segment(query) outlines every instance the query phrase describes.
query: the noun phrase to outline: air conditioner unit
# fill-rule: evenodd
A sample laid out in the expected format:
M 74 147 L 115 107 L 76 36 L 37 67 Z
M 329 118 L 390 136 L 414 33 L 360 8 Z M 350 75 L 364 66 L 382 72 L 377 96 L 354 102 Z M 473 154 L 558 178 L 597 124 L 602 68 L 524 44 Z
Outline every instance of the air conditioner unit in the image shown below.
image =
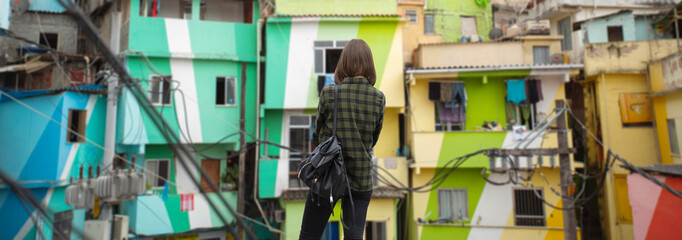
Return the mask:
M 522 23 L 521 27 L 523 34 L 528 35 L 549 35 L 550 33 L 550 21 L 548 20 L 529 20 Z
M 114 218 L 113 240 L 127 240 L 128 238 L 129 226 L 129 217 L 125 215 L 115 215 Z
M 285 219 L 286 215 L 284 210 L 276 210 L 275 213 L 275 222 L 277 223 L 281 223 L 285 221 Z
M 84 239 L 93 240 L 110 240 L 110 234 L 111 226 L 110 221 L 106 220 L 86 220 L 84 226 Z

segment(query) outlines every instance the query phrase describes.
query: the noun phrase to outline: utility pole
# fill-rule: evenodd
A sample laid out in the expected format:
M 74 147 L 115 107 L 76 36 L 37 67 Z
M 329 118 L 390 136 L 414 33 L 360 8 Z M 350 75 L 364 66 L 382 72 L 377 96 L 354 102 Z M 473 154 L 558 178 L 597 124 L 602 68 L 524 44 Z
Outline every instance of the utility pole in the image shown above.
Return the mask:
M 573 179 L 571 173 L 571 166 L 570 155 L 567 153 L 560 153 L 559 156 L 560 172 L 562 199 L 563 214 L 564 226 L 564 234 L 566 240 L 577 240 L 577 223 L 575 213 L 575 209 L 573 209 L 574 204 L 574 200 L 572 196 L 569 196 L 568 189 L 573 183 Z M 560 112 L 560 114 L 557 120 L 558 133 L 557 137 L 559 150 L 563 150 L 568 149 L 568 137 L 565 110 Z M 561 110 L 565 108 L 564 100 L 556 100 L 555 105 L 557 109 Z
M 245 131 L 245 106 L 246 84 L 247 77 L 246 74 L 246 70 L 247 66 L 245 62 L 242 62 L 241 69 L 242 71 L 240 85 L 241 83 L 240 100 L 240 136 L 239 143 L 240 141 L 239 154 L 239 174 L 238 197 L 238 213 L 245 214 L 245 190 L 246 186 L 245 181 L 246 150 Z M 238 238 L 243 238 L 245 229 L 240 229 L 239 232 L 240 237 Z

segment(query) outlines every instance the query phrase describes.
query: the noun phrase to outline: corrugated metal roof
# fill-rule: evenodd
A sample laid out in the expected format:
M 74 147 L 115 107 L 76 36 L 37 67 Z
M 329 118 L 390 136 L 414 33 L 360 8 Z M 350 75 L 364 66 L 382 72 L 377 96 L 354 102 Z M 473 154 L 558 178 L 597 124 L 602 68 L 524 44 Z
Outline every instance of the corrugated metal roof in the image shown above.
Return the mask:
M 648 173 L 664 175 L 678 177 L 682 177 L 682 164 L 655 164 L 657 165 L 650 166 L 638 167 Z M 627 169 L 628 167 L 624 165 L 622 165 L 623 167 Z
M 30 11 L 44 12 L 55 13 L 60 13 L 65 12 L 65 9 L 61 6 L 57 0 L 33 0 L 30 5 L 29 10 Z
M 276 14 L 267 17 L 284 18 L 317 18 L 315 17 L 324 18 L 347 18 L 368 17 L 380 17 L 393 18 L 404 17 L 403 15 L 395 14 Z
M 525 70 L 530 69 L 534 70 L 547 69 L 575 69 L 582 68 L 584 64 L 534 64 L 532 65 L 479 65 L 457 66 L 440 66 L 436 67 L 416 68 L 408 68 L 406 73 L 413 73 L 434 71 L 441 70 L 473 70 L 480 71 L 503 70 Z

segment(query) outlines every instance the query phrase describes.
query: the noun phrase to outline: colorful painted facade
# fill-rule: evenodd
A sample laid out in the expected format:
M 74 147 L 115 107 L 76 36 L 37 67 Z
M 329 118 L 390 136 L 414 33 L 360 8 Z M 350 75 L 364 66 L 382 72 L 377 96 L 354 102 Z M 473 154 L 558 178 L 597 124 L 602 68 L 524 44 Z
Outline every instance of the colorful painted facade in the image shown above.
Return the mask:
M 319 88 L 327 84 L 333 84 L 333 72 L 343 47 L 350 39 L 362 39 L 367 42 L 372 50 L 377 76 L 375 87 L 382 91 L 387 99 L 383 129 L 374 152 L 377 165 L 385 167 L 405 185 L 407 181 L 407 165 L 400 139 L 400 117 L 404 110 L 402 47 L 402 27 L 404 23 L 400 16 L 396 14 L 396 1 L 375 1 L 371 3 L 357 1 L 339 2 L 318 1 L 306 3 L 305 8 L 296 1 L 277 1 L 278 6 L 275 14 L 266 19 L 265 37 L 266 61 L 276 64 L 266 64 L 265 79 L 265 102 L 263 106 L 261 137 L 277 143 L 297 149 L 312 150 L 310 138 L 317 109 Z M 279 199 L 278 203 L 287 218 L 281 220 L 281 228 L 286 234 L 281 237 L 287 239 L 298 239 L 307 189 L 298 181 L 295 174 L 297 165 L 302 156 L 274 146 L 261 147 L 261 154 L 267 157 L 259 161 L 259 195 L 261 199 Z M 396 239 L 400 228 L 397 210 L 399 201 L 404 195 L 399 191 L 381 188 L 386 184 L 378 183 L 371 200 L 367 220 L 377 226 L 376 231 L 382 232 L 387 239 Z M 338 204 L 329 226 L 333 239 L 339 239 L 344 235 L 338 222 Z
M 550 49 L 559 49 L 560 38 L 550 36 L 538 37 L 510 43 L 432 44 L 421 45 L 415 54 L 417 60 L 415 67 L 407 70 L 409 90 L 408 140 L 411 145 L 414 162 L 411 166 L 412 187 L 421 186 L 434 177 L 440 177 L 452 167 L 451 159 L 488 148 L 514 148 L 522 142 L 515 140 L 510 119 L 516 122 L 519 127 L 523 121 L 534 122 L 553 112 L 555 99 L 565 99 L 564 86 L 570 76 L 582 66 L 563 64 L 533 64 L 533 59 L 526 58 L 528 47 L 549 45 Z M 436 239 L 448 236 L 457 239 L 563 239 L 563 212 L 540 202 L 538 198 L 522 193 L 534 189 L 550 204 L 561 206 L 561 198 L 550 191 L 559 183 L 559 170 L 550 166 L 552 161 L 550 156 L 542 156 L 540 163 L 537 157 L 529 159 L 521 158 L 521 174 L 530 175 L 531 180 L 499 186 L 487 181 L 482 177 L 487 177 L 491 182 L 506 183 L 509 177 L 508 173 L 497 173 L 489 171 L 489 159 L 484 155 L 476 155 L 467 160 L 445 178 L 442 184 L 427 192 L 412 192 L 410 198 L 410 239 Z M 432 100 L 434 89 L 441 84 L 461 84 L 465 90 L 465 118 L 450 126 L 441 121 L 441 111 L 451 111 L 438 105 L 440 100 Z M 513 104 L 504 100 L 509 93 L 506 81 L 535 78 L 541 82 L 541 89 L 544 99 L 534 104 Z M 542 137 L 524 142 L 522 147 L 535 148 L 557 148 L 557 137 L 555 133 L 544 133 Z M 478 55 L 490 56 L 517 48 L 519 52 L 506 54 L 504 58 L 488 58 L 480 60 L 474 57 L 465 63 L 451 57 L 453 52 L 476 51 Z M 522 203 L 532 203 L 536 208 L 537 222 L 530 224 L 524 221 L 518 205 Z M 493 121 L 500 126 L 489 130 L 483 125 Z M 535 108 L 536 115 L 532 116 L 530 108 Z M 496 168 L 501 166 L 500 160 L 496 160 Z M 537 170 L 532 174 L 528 174 L 530 169 Z M 456 213 L 447 213 L 454 208 Z
M 245 120 L 246 134 L 255 134 L 257 110 L 256 96 L 258 63 L 256 23 L 259 18 L 259 3 L 252 1 L 162 1 L 131 0 L 128 13 L 127 36 L 122 52 L 131 75 L 143 88 L 148 90 L 150 101 L 170 125 L 173 134 L 177 134 L 183 143 L 188 143 L 194 154 L 196 161 L 219 187 L 226 187 L 222 175 L 229 173 L 236 178 L 238 164 L 228 165 L 228 160 L 237 162 L 237 158 L 229 159 L 239 148 L 239 126 L 241 98 L 244 93 Z M 118 102 L 117 137 L 117 152 L 147 169 L 167 178 L 167 182 L 148 175 L 148 185 L 151 195 L 138 197 L 122 204 L 120 213 L 130 216 L 130 229 L 144 236 L 161 236 L 177 233 L 190 233 L 198 229 L 210 229 L 224 226 L 188 175 L 181 166 L 159 131 L 142 109 L 128 90 L 123 90 Z M 207 197 L 217 200 L 217 194 L 223 195 L 236 210 L 238 193 L 233 189 L 216 193 L 210 190 Z M 188 211 L 181 209 L 181 194 L 193 194 L 194 208 Z M 210 189 L 195 168 L 189 171 L 202 182 L 202 189 Z M 219 229 L 218 234 L 225 238 L 225 229 Z M 228 214 L 228 223 L 234 223 L 234 217 Z M 247 89 L 243 93 L 240 86 L 244 81 Z M 163 197 L 166 193 L 164 184 L 167 188 L 168 197 Z M 253 142 L 254 138 L 247 138 L 247 142 Z
M 101 90 L 81 92 L 75 88 L 74 91 L 65 91 L 48 94 L 45 90 L 18 92 L 14 96 L 57 122 L 54 122 L 4 96 L 0 102 L 0 121 L 3 135 L 0 139 L 3 155 L 1 162 L 3 172 L 23 186 L 27 187 L 40 203 L 47 207 L 50 219 L 55 219 L 55 214 L 70 213 L 72 219 L 64 219 L 71 222 L 73 229 L 70 236 L 74 239 L 81 239 L 77 231 L 83 231 L 83 225 L 86 218 L 85 210 L 77 210 L 65 204 L 65 190 L 71 179 L 80 178 L 79 169 L 83 167 L 84 178 L 88 178 L 88 168 L 92 166 L 94 170 L 101 160 L 104 151 L 93 144 L 103 146 L 106 111 L 106 96 L 102 95 Z M 20 200 L 7 184 L 3 184 L 0 188 L 0 216 L 3 216 L 3 226 L 0 230 L 0 239 L 34 239 L 38 238 L 51 239 L 53 235 L 51 226 L 42 223 L 42 217 L 31 209 L 31 214 L 23 206 L 25 200 Z M 75 116 L 84 121 L 84 136 L 93 142 L 88 142 L 81 138 L 74 138 L 64 127 L 71 127 L 72 120 Z M 36 217 L 39 222 L 37 227 L 30 215 Z M 28 98 L 20 98 L 20 94 L 27 94 Z
M 662 107 L 661 98 L 650 98 L 653 94 L 649 88 L 648 78 L 662 74 L 660 64 L 652 64 L 651 73 L 647 71 L 650 62 L 655 62 L 677 51 L 675 40 L 658 40 L 654 41 L 637 41 L 587 44 L 585 48 L 584 62 L 585 88 L 585 111 L 587 127 L 603 141 L 603 149 L 593 138 L 587 138 L 588 158 L 602 170 L 608 149 L 623 157 L 636 166 L 648 166 L 659 163 L 672 163 L 670 155 L 661 154 L 659 149 L 665 144 L 657 141 L 662 138 L 657 126 L 666 120 L 657 118 L 666 112 Z M 599 198 L 599 206 L 604 239 L 633 239 L 633 211 L 627 197 L 628 193 L 627 169 L 614 168 L 607 178 L 603 191 L 604 196 Z M 650 80 L 653 88 L 656 80 L 660 86 L 661 77 Z
M 652 63 L 648 66 L 649 76 L 649 90 L 652 97 L 652 113 L 654 118 L 656 131 L 656 136 L 662 164 L 678 164 L 682 163 L 682 159 L 680 155 L 682 132 L 682 127 L 677 127 L 682 125 L 682 74 L 679 67 L 680 57 L 680 53 L 676 53 L 661 60 Z
M 424 11 L 425 16 L 432 19 L 432 23 L 424 23 L 432 26 L 434 34 L 441 35 L 444 42 L 460 42 L 477 41 L 471 40 L 479 37 L 484 40 L 489 40 L 488 34 L 493 25 L 492 16 L 493 16 L 492 7 L 489 1 L 477 0 L 463 0 L 457 1 L 437 0 L 426 1 L 426 7 Z
M 631 173 L 627 178 L 628 192 L 629 202 L 632 207 L 633 229 L 633 239 L 641 240 L 644 239 L 674 239 L 682 234 L 682 225 L 680 221 L 680 215 L 669 209 L 676 209 L 682 206 L 682 199 L 674 195 L 637 173 Z M 654 166 L 642 167 L 643 170 L 651 175 L 659 181 L 677 190 L 682 189 L 682 172 L 679 164 L 674 165 L 668 164 L 660 164 Z

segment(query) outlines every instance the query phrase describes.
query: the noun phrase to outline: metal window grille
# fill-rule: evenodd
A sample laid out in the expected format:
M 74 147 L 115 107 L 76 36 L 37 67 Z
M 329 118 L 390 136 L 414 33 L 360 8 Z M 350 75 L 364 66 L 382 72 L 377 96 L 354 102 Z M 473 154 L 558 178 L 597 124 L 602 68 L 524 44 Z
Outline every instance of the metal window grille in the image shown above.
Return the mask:
M 543 197 L 543 190 L 540 188 L 519 188 L 514 190 L 514 203 L 515 225 L 520 226 L 546 226 L 545 219 L 544 206 L 541 199 L 536 196 L 536 193 L 542 197 Z
M 411 9 L 407 9 L 403 12 L 409 17 L 409 23 L 418 23 L 418 17 L 417 10 Z

